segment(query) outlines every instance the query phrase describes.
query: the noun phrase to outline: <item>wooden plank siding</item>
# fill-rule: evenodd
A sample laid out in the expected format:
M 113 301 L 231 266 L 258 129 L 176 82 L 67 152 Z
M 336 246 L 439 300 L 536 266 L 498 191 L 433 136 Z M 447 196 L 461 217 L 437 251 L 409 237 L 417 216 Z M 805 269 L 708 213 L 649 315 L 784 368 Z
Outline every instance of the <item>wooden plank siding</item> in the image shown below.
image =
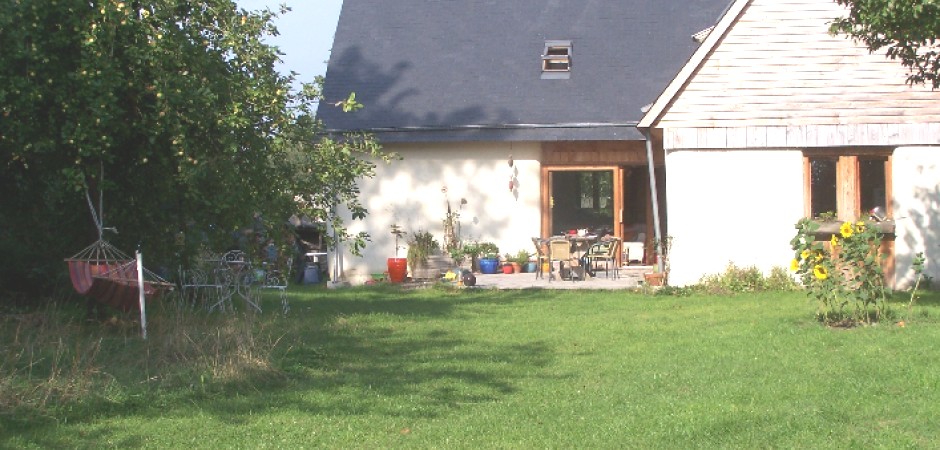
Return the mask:
M 776 126 L 759 123 L 751 126 L 735 127 L 709 127 L 669 128 L 664 130 L 663 145 L 665 149 L 699 149 L 792 148 L 867 146 L 940 145 L 940 121 L 929 123 L 903 124 L 856 124 Z
M 542 143 L 542 164 L 548 166 L 570 166 L 574 165 L 585 166 L 611 165 L 638 166 L 647 164 L 646 141 L 556 141 Z M 663 165 L 663 150 L 654 151 L 654 164 Z M 654 145 L 654 149 L 661 147 Z
M 842 36 L 829 35 L 829 24 L 834 18 L 845 15 L 845 9 L 832 0 L 752 0 L 662 114 L 654 127 L 664 129 L 664 148 L 731 148 L 922 144 L 940 144 L 940 92 L 923 86 L 909 86 L 906 82 L 907 71 L 898 61 L 887 59 L 882 52 L 872 54 L 862 45 Z

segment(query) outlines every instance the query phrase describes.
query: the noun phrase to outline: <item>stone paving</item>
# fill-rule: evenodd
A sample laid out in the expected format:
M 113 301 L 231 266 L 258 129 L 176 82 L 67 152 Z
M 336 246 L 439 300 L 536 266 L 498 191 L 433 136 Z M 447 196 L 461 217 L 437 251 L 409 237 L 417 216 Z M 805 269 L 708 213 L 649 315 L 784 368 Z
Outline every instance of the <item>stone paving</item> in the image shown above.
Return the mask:
M 619 279 L 613 279 L 613 273 L 609 279 L 602 270 L 597 272 L 597 276 L 589 279 L 575 281 L 556 279 L 550 281 L 547 276 L 543 278 L 536 278 L 535 273 L 505 274 L 476 274 L 478 288 L 511 289 L 635 289 L 643 285 L 643 274 L 652 272 L 652 267 L 644 266 L 629 266 L 621 268 Z

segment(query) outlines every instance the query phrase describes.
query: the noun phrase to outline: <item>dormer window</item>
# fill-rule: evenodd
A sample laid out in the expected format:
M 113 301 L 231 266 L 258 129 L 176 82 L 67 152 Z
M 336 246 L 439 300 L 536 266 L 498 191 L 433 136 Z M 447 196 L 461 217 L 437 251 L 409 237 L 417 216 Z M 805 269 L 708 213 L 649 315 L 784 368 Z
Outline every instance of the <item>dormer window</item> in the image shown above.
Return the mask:
M 568 40 L 550 40 L 545 42 L 543 53 L 541 58 L 542 62 L 542 79 L 548 79 L 569 78 L 570 74 L 572 59 L 572 43 Z

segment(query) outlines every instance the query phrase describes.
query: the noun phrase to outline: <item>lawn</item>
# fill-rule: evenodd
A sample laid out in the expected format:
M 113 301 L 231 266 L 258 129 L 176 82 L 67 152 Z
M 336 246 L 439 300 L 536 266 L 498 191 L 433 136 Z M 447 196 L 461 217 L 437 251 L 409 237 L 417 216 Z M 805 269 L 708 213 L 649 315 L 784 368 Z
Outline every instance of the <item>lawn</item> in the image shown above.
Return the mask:
M 270 311 L 259 316 L 190 313 L 195 319 L 181 319 L 172 312 L 154 313 L 150 341 L 142 343 L 129 327 L 90 324 L 74 320 L 70 305 L 51 310 L 46 320 L 64 321 L 53 327 L 75 340 L 100 344 L 93 364 L 83 365 L 91 382 L 72 399 L 37 408 L 36 399 L 9 406 L 0 415 L 0 447 L 301 448 L 468 448 L 931 447 L 940 441 L 940 347 L 940 295 L 929 294 L 917 304 L 913 321 L 847 329 L 828 329 L 813 320 L 814 305 L 801 293 L 765 293 L 731 296 L 653 296 L 629 292 L 444 290 L 434 289 L 405 291 L 382 287 L 335 290 L 301 288 L 290 291 L 292 311 L 285 319 Z M 8 399 L 26 377 L 7 347 L 2 394 Z M 19 319 L 1 322 L 4 343 L 27 341 Z M 891 308 L 906 316 L 903 296 Z M 49 362 L 36 357 L 36 373 Z M 196 360 L 213 362 L 211 367 L 191 363 Z M 79 349 L 67 361 L 81 360 Z M 273 297 L 267 310 L 277 311 Z

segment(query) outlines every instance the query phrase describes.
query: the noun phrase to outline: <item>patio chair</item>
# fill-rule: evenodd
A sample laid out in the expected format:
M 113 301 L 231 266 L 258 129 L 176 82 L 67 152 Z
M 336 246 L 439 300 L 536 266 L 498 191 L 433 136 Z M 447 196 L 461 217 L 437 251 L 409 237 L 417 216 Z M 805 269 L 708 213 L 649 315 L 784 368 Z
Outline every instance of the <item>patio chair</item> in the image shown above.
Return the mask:
M 558 273 L 561 278 L 566 263 L 568 264 L 569 280 L 575 281 L 575 274 L 573 269 L 577 264 L 577 260 L 571 250 L 571 243 L 566 239 L 554 239 L 549 241 L 549 261 L 553 267 L 555 262 L 559 263 Z M 555 275 L 553 269 L 550 273 L 549 280 L 551 281 Z
M 540 278 L 544 278 L 543 265 L 548 262 L 550 267 L 550 260 L 546 246 L 546 242 L 540 238 L 533 236 L 532 241 L 536 250 L 535 257 L 536 255 L 536 279 Z
M 593 244 L 584 257 L 586 265 L 591 268 L 595 267 L 595 263 L 603 262 L 605 266 L 605 273 L 607 278 L 610 278 L 611 267 L 613 267 L 614 273 L 614 279 L 619 278 L 619 267 L 616 260 L 616 256 L 620 246 L 620 238 L 612 237 L 610 239 Z

